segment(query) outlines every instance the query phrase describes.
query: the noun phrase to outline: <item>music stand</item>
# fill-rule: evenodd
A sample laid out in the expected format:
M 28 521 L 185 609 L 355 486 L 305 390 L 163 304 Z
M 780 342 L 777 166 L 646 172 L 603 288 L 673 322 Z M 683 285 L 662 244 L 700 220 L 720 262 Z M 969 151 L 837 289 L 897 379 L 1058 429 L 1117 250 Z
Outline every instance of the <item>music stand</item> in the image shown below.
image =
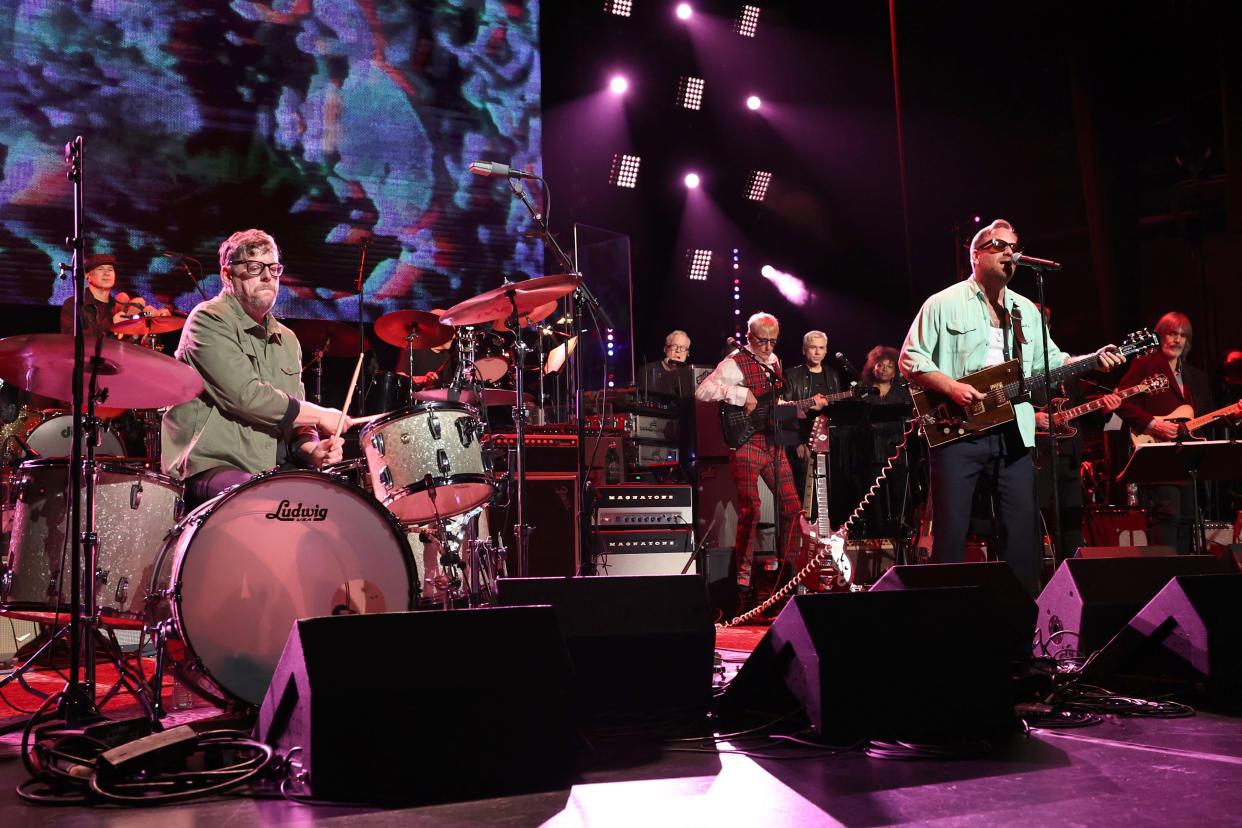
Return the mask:
M 1191 440 L 1166 443 L 1146 443 L 1138 446 L 1117 479 L 1118 483 L 1159 484 L 1180 484 L 1190 481 L 1192 488 L 1194 519 L 1194 538 L 1192 545 L 1198 554 L 1207 554 L 1205 527 L 1200 511 L 1197 485 L 1200 480 L 1236 480 L 1242 478 L 1242 444 L 1234 441 L 1213 441 Z

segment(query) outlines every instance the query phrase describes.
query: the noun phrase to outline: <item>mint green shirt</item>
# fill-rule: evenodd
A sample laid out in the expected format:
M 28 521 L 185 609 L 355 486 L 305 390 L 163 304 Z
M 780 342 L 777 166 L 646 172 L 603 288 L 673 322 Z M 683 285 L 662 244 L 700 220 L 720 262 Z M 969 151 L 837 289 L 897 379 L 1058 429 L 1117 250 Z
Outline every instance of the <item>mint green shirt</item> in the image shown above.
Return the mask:
M 204 390 L 198 397 L 170 408 L 162 421 L 162 465 L 165 473 L 179 480 L 222 465 L 256 474 L 277 465 L 277 441 L 288 440 L 291 447 L 314 436 L 314 428 L 300 427 L 295 436 L 292 424 L 305 393 L 301 378 L 301 350 L 295 335 L 268 313 L 261 325 L 248 316 L 232 293 L 222 293 L 195 306 L 187 319 L 175 357 L 195 368 L 204 380 Z
M 972 276 L 933 295 L 926 300 L 911 326 L 902 347 L 899 362 L 901 373 L 912 380 L 914 374 L 937 371 L 956 379 L 987 367 L 990 332 L 990 317 L 984 293 Z M 1003 306 L 1010 311 L 1016 306 L 1020 312 L 1022 333 L 1026 343 L 1021 346 L 1023 376 L 1030 377 L 1044 370 L 1044 352 L 1037 305 L 1007 287 L 1003 296 Z M 1028 402 L 1015 404 L 1015 416 L 1024 444 L 1028 447 L 1034 447 L 1035 423 L 1033 406 Z M 1049 368 L 1056 369 L 1066 363 L 1070 358 L 1048 337 Z M 1008 344 L 1011 359 L 1014 351 L 1012 334 L 1008 334 Z

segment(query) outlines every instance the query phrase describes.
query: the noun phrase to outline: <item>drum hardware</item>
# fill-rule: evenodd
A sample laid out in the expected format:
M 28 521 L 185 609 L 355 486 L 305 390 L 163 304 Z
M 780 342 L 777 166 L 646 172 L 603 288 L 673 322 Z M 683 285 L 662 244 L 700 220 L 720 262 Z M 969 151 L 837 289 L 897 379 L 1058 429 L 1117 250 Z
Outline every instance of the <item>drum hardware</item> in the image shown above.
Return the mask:
M 324 356 L 335 357 L 348 357 L 359 353 L 362 341 L 356 329 L 338 320 L 285 320 L 281 323 L 293 331 L 302 347 L 312 353 L 312 359 L 302 368 L 302 372 L 315 368 L 315 379 L 311 395 L 315 403 L 321 403 L 322 387 L 323 361 Z

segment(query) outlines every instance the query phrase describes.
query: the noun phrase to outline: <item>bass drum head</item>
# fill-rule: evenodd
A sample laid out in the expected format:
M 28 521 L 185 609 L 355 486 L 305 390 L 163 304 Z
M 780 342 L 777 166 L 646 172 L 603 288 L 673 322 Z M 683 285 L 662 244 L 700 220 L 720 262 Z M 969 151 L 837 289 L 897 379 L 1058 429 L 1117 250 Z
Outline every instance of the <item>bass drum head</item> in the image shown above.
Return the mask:
M 412 610 L 416 599 L 410 548 L 397 523 L 371 496 L 333 476 L 306 471 L 270 474 L 256 478 L 201 505 L 183 521 L 181 533 L 164 550 L 169 561 L 160 560 L 157 590 L 171 583 L 172 617 L 179 646 L 169 646 L 179 673 L 189 686 L 216 702 L 231 697 L 256 708 L 261 704 L 295 620 L 309 617 Z
M 73 415 L 69 413 L 61 413 L 46 418 L 33 429 L 26 438 L 26 442 L 37 455 L 44 458 L 62 458 L 71 456 Z M 100 443 L 95 452 L 97 457 L 124 457 L 126 452 L 121 440 L 111 427 L 100 427 Z M 43 412 L 47 415 L 51 412 Z

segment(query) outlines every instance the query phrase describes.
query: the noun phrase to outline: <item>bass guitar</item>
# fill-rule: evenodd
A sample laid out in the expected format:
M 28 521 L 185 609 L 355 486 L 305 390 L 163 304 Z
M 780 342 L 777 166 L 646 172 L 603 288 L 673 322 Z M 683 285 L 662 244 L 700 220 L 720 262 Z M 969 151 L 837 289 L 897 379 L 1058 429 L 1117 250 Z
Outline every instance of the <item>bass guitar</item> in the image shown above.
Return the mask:
M 1180 406 L 1168 415 L 1153 417 L 1157 421 L 1184 420 L 1187 433 L 1192 433 L 1196 430 L 1218 419 L 1242 416 L 1242 399 L 1215 411 L 1197 418 L 1193 417 L 1193 409 L 1188 405 Z M 1137 434 L 1132 432 L 1131 437 L 1134 445 L 1156 442 L 1156 437 L 1145 433 Z
M 847 590 L 853 582 L 853 565 L 845 552 L 843 535 L 833 532 L 830 525 L 827 464 L 826 458 L 829 448 L 828 419 L 826 415 L 818 415 L 814 422 L 808 446 L 814 459 L 814 473 L 808 472 L 808 492 L 812 479 L 816 488 L 815 494 L 819 505 L 816 524 L 812 525 L 806 517 L 810 512 L 809 497 L 806 502 L 806 510 L 800 517 L 802 531 L 807 540 L 802 561 L 806 561 L 820 554 L 823 549 L 827 548 L 833 572 L 830 583 L 820 583 L 821 587 L 831 590 Z
M 1077 429 L 1068 423 L 1073 420 L 1088 413 L 1100 410 L 1104 407 L 1103 397 L 1065 410 L 1059 407 L 1066 401 L 1062 399 L 1054 399 L 1051 418 L 1054 432 L 1058 438 L 1071 438 L 1077 433 Z M 1123 400 L 1132 396 L 1164 390 L 1168 387 L 1168 378 L 1163 374 L 1152 374 L 1138 384 L 1113 392 Z
M 912 395 L 917 416 L 928 444 L 932 448 L 980 433 L 1015 420 L 1014 403 L 1025 401 L 1030 388 L 1043 383 L 1043 372 L 1023 379 L 1019 359 L 1014 359 L 962 377 L 958 381 L 968 384 L 986 395 L 984 399 L 967 407 L 960 406 L 947 395 L 926 389 L 913 390 Z M 1047 374 L 1051 383 L 1056 386 L 1067 379 L 1097 368 L 1100 363 L 1099 355 L 1092 354 L 1052 370 Z M 1151 350 L 1159 344 L 1159 338 L 1145 329 L 1129 335 L 1117 351 L 1127 358 Z
M 758 398 L 760 404 L 748 415 L 742 407 L 721 401 L 719 412 L 721 429 L 726 445 L 733 450 L 739 448 L 753 435 L 769 428 L 771 424 L 771 416 L 776 405 L 775 389 Z M 796 407 L 803 412 L 816 405 L 821 398 L 828 404 L 846 399 L 859 398 L 875 391 L 874 387 L 855 385 L 850 390 L 826 395 L 819 395 L 785 404 Z

